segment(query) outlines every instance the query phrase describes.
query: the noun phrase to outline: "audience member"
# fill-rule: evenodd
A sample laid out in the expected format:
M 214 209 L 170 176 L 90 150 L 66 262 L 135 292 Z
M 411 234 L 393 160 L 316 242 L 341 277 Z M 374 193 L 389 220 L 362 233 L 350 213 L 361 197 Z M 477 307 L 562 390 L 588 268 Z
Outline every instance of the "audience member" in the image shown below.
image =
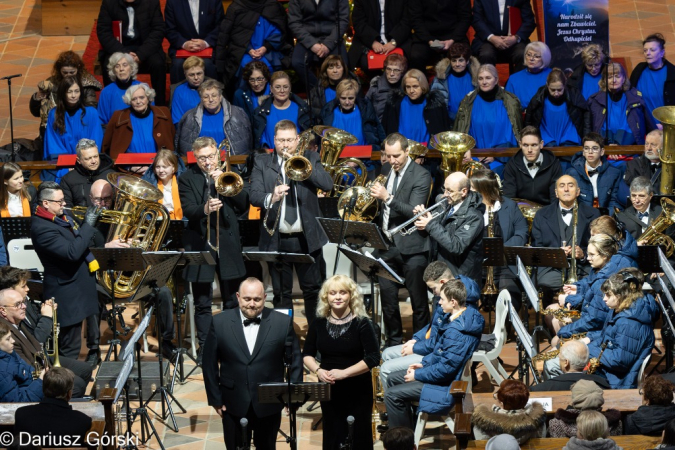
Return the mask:
M 150 104 L 156 97 L 155 89 L 150 88 L 145 82 L 129 87 L 123 97 L 124 101 L 129 107 L 114 113 L 104 135 L 102 152 L 109 155 L 113 160 L 123 153 L 155 153 L 158 149 L 165 148 L 173 150 L 174 144 L 175 131 L 168 108 L 161 106 L 154 106 Z
M 171 103 L 170 107 L 173 125 L 176 126 L 185 113 L 199 105 L 201 99 L 198 90 L 202 83 L 207 79 L 215 79 L 205 77 L 205 66 L 204 59 L 195 56 L 191 56 L 183 61 L 184 80 L 176 85 L 172 85 Z
M 661 444 L 656 448 L 664 450 L 671 450 L 675 449 L 675 419 L 668 421 L 663 431 Z
M 591 131 L 591 115 L 586 101 L 577 89 L 567 86 L 567 79 L 562 70 L 554 67 L 547 77 L 545 86 L 540 87 L 530 102 L 526 112 L 525 125 L 530 125 L 540 129 L 543 140 L 548 147 L 569 146 L 576 146 L 581 144 L 581 138 Z
M 74 169 L 64 175 L 60 183 L 63 190 L 67 207 L 80 206 L 85 206 L 87 207 L 92 205 L 89 195 L 92 184 L 98 180 L 106 180 L 108 174 L 114 172 L 112 159 L 106 154 L 100 154 L 95 141 L 86 138 L 81 140 L 77 143 L 76 150 L 76 161 Z
M 384 450 L 417 450 L 417 447 L 414 442 L 414 434 L 412 430 L 402 426 L 389 429 L 387 432 L 381 435 L 381 439 Z
M 391 93 L 401 88 L 401 78 L 408 68 L 407 57 L 392 53 L 385 58 L 384 65 L 384 74 L 372 78 L 366 96 L 372 103 L 378 118 L 382 123 L 385 108 Z
M 624 177 L 625 185 L 630 186 L 635 178 L 640 177 L 646 177 L 650 182 L 655 192 L 660 192 L 660 184 L 662 167 L 660 157 L 660 153 L 663 148 L 663 131 L 656 129 L 648 133 L 645 139 L 645 149 L 643 154 L 634 158 L 626 163 L 626 171 Z
M 552 71 L 549 67 L 551 60 L 551 54 L 550 50 L 546 44 L 540 41 L 536 41 L 528 44 L 525 49 L 524 58 L 525 69 L 511 74 L 506 84 L 506 90 L 517 96 L 521 104 L 522 109 L 526 110 L 531 100 L 535 95 L 539 88 L 546 85 L 548 75 Z
M 321 116 L 323 107 L 336 98 L 336 89 L 338 84 L 343 80 L 350 79 L 356 81 L 358 86 L 358 81 L 354 75 L 349 72 L 342 58 L 338 55 L 331 55 L 326 57 L 320 67 L 318 85 L 313 87 L 309 93 L 309 103 L 311 110 L 313 123 L 321 123 Z M 360 95 L 360 85 L 356 92 Z
M 17 164 L 13 162 L 6 162 L 0 169 L 0 179 L 2 183 L 0 187 L 0 217 L 30 217 L 34 212 L 37 205 L 37 191 L 32 183 L 26 183 L 22 168 Z
M 438 90 L 445 98 L 451 123 L 454 122 L 460 104 L 467 94 L 475 89 L 474 82 L 479 66 L 478 60 L 471 55 L 471 50 L 468 44 L 459 42 L 461 43 L 453 43 L 448 50 L 448 56 L 440 61 L 435 68 L 435 77 L 431 86 L 432 91 Z
M 675 105 L 675 66 L 665 58 L 665 39 L 663 35 L 658 33 L 648 35 L 643 42 L 643 53 L 646 60 L 637 64 L 630 76 L 630 83 L 641 93 L 649 112 L 659 107 Z
M 521 447 L 515 437 L 509 434 L 500 434 L 495 436 L 494 436 L 487 441 L 485 448 L 485 450 L 520 450 Z
M 604 403 L 604 392 L 599 385 L 587 378 L 583 378 L 571 385 L 571 405 L 564 409 L 560 408 L 555 412 L 555 416 L 549 421 L 548 428 L 550 437 L 557 438 L 570 438 L 576 436 L 578 432 L 577 425 L 577 419 L 582 412 L 588 410 L 598 411 L 606 418 L 609 428 L 609 434 L 613 436 L 617 436 L 622 434 L 622 429 L 621 412 L 615 409 L 601 410 Z M 586 356 L 588 355 L 586 348 Z M 594 375 L 587 375 L 590 377 Z M 601 379 L 602 377 L 595 377 Z
M 547 205 L 556 201 L 555 181 L 563 175 L 559 161 L 552 152 L 543 148 L 545 144 L 538 129 L 532 126 L 526 126 L 521 130 L 519 142 L 520 149 L 506 164 L 503 171 L 502 186 L 504 197 L 523 199 L 542 205 Z
M 107 85 L 101 92 L 97 108 L 102 126 L 105 128 L 108 124 L 114 112 L 127 108 L 128 106 L 123 99 L 124 94 L 129 87 L 141 83 L 135 79 L 138 72 L 138 65 L 130 54 L 126 53 L 117 52 L 109 57 L 107 69 L 109 78 L 113 82 Z
M 588 380 L 593 382 L 602 389 L 612 389 L 605 378 L 592 374 L 588 374 L 584 372 L 589 359 L 587 344 L 579 340 L 571 340 L 564 343 L 561 347 L 558 356 L 558 358 L 562 374 L 535 385 L 530 388 L 531 392 L 562 391 L 570 390 L 575 383 L 580 380 Z
M 524 56 L 526 46 L 529 42 L 529 38 L 536 27 L 535 19 L 531 4 L 528 0 L 515 0 L 508 5 L 519 9 L 522 23 L 515 36 L 509 32 L 511 27 L 509 9 L 506 4 L 496 0 L 475 0 L 473 7 L 473 19 L 472 26 L 475 31 L 475 36 L 472 43 L 472 51 L 478 58 L 481 64 L 488 64 L 495 65 L 499 62 L 509 62 L 510 74 L 520 71 L 524 68 Z
M 474 412 L 471 418 L 475 439 L 484 440 L 500 434 L 509 434 L 515 437 L 519 444 L 525 444 L 530 438 L 541 437 L 546 437 L 546 413 L 542 405 L 536 401 L 528 405 L 530 391 L 527 386 L 520 381 L 508 379 L 502 382 L 497 392 L 493 394 L 498 404 L 491 407 L 482 404 L 475 407 Z
M 601 77 L 601 73 L 606 57 L 605 53 L 600 45 L 591 43 L 583 47 L 580 52 L 582 63 L 575 68 L 568 81 L 569 86 L 577 89 L 583 96 L 587 100 L 594 94 L 599 91 L 599 84 Z
M 572 436 L 569 441 L 563 448 L 563 450 L 622 450 L 613 440 L 608 439 L 610 432 L 607 418 L 601 412 L 589 410 L 581 412 L 577 420 L 577 427 L 578 431 L 577 436 Z
M 14 351 L 14 347 L 15 341 L 12 335 L 10 326 L 6 323 L 0 322 L 0 381 L 0 402 L 34 402 L 39 401 L 43 398 L 42 387 L 42 380 L 46 371 L 42 371 L 37 379 L 33 379 L 34 367 L 24 362 Z
M 640 390 L 643 399 L 643 403 L 634 413 L 627 416 L 626 421 L 625 434 L 634 435 L 638 435 L 657 436 L 663 433 L 666 428 L 668 423 L 675 419 L 675 405 L 673 402 L 673 391 L 675 387 L 671 382 L 658 375 L 654 375 L 646 378 Z
M 242 79 L 245 87 L 241 87 L 235 91 L 232 104 L 241 108 L 245 111 L 252 124 L 253 122 L 255 109 L 270 96 L 270 84 L 271 74 L 267 65 L 260 61 L 250 61 L 244 68 L 242 72 Z
M 184 63 L 185 59 L 176 56 L 177 50 L 185 50 L 191 53 L 198 53 L 208 48 L 215 50 L 221 23 L 225 16 L 222 2 L 218 0 L 207 0 L 197 1 L 167 0 L 164 10 L 166 29 L 166 37 L 169 42 L 169 56 L 172 61 L 170 72 L 170 80 L 172 84 L 185 80 Z M 218 74 L 212 57 L 202 57 L 204 64 L 203 68 L 207 76 L 211 78 L 216 78 Z
M 212 137 L 219 145 L 226 137 L 231 146 L 231 152 L 236 155 L 249 153 L 251 146 L 251 124 L 244 110 L 231 104 L 226 100 L 222 94 L 223 85 L 215 80 L 210 79 L 203 82 L 198 89 L 201 100 L 198 106 L 186 112 L 176 127 L 175 147 L 178 155 L 185 155 L 192 150 L 193 142 L 199 137 Z

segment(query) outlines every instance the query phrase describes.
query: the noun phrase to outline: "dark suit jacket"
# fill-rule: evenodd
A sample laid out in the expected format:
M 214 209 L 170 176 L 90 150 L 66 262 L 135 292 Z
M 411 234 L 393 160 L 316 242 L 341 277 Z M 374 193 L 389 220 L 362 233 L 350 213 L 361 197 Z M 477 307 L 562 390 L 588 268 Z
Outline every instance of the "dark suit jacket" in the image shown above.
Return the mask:
M 170 44 L 169 54 L 172 58 L 175 54 L 176 50 L 181 49 L 186 42 L 192 39 L 201 39 L 207 42 L 211 48 L 215 49 L 217 41 L 220 24 L 224 17 L 223 3 L 219 0 L 199 0 L 199 33 L 195 28 L 190 8 L 188 2 L 184 0 L 167 0 L 164 12 L 165 16 L 166 30 L 166 37 Z
M 96 290 L 96 281 L 95 274 L 90 272 L 86 259 L 89 252 L 89 244 L 96 230 L 86 223 L 79 228 L 79 235 L 75 236 L 69 228 L 62 227 L 49 220 L 34 216 L 31 226 L 31 238 L 36 252 L 44 268 L 43 289 L 43 298 L 54 298 L 59 306 L 58 318 L 61 326 L 66 327 L 79 323 L 87 317 L 99 313 L 99 308 Z
M 611 387 L 605 378 L 597 375 L 582 373 L 565 373 L 563 374 L 541 383 L 535 385 L 530 388 L 530 391 L 534 392 L 555 391 L 565 391 L 570 390 L 573 384 L 580 380 L 587 380 L 595 382 L 601 389 L 611 389 Z
M 329 192 L 333 187 L 332 179 L 322 166 L 319 153 L 307 150 L 304 155 L 310 162 L 313 170 L 311 175 L 307 180 L 300 182 L 294 182 L 296 188 L 298 209 L 302 223 L 303 230 L 308 246 L 308 251 L 312 253 L 322 248 L 328 241 L 327 237 L 317 221 L 316 217 L 322 217 L 316 193 L 317 188 Z M 250 200 L 253 205 L 261 208 L 261 229 L 259 247 L 260 251 L 276 251 L 279 247 L 280 234 L 278 225 L 272 237 L 264 228 L 262 221 L 265 217 L 267 211 L 264 204 L 267 195 L 273 192 L 279 177 L 279 167 L 276 152 L 256 156 L 250 180 L 251 186 Z M 269 212 L 267 225 L 271 228 L 274 224 L 281 202 L 275 202 Z
M 79 438 L 78 442 L 71 441 L 73 445 L 64 445 L 64 447 L 86 447 L 86 435 L 92 424 L 92 419 L 82 412 L 73 410 L 66 400 L 45 397 L 38 404 L 21 407 L 16 410 L 15 417 L 14 433 L 16 437 L 23 432 L 35 436 L 46 436 L 51 435 L 56 442 L 57 437 L 66 437 Z
M 661 167 L 652 175 L 651 168 L 651 162 L 644 154 L 631 160 L 626 163 L 626 171 L 624 177 L 625 182 L 630 188 L 630 185 L 635 178 L 642 176 L 650 179 L 655 193 L 660 193 Z
M 284 382 L 284 358 L 286 346 L 290 345 L 292 349 L 291 378 L 292 382 L 302 382 L 302 359 L 298 340 L 295 333 L 291 317 L 268 308 L 263 309 L 261 322 L 253 352 L 250 353 L 245 339 L 239 307 L 221 312 L 214 316 L 210 331 L 204 348 L 203 363 L 204 382 L 209 406 L 226 406 L 228 412 L 234 416 L 245 417 L 251 403 L 257 417 L 264 417 L 280 413 L 283 407 L 282 403 L 258 403 L 258 383 Z
M 23 322 L 19 325 L 20 331 L 4 318 L 0 316 L 0 323 L 6 324 L 10 329 L 12 336 L 15 341 L 14 352 L 27 363 L 32 366 L 35 359 L 35 354 L 41 350 L 40 342 L 33 336 L 28 328 Z
M 220 253 L 224 256 L 220 258 L 219 264 L 220 268 L 219 278 L 225 280 L 244 277 L 245 273 L 237 216 L 248 209 L 248 191 L 246 187 L 237 195 L 232 197 L 217 196 L 224 203 L 218 213 L 211 213 L 210 221 L 211 231 L 210 241 L 214 246 L 216 242 L 216 233 L 219 234 Z M 186 251 L 210 251 L 215 259 L 218 255 L 206 244 L 207 216 L 204 212 L 204 206 L 208 199 L 208 186 L 205 176 L 196 163 L 187 170 L 178 178 L 179 194 L 184 217 L 188 219 L 188 226 L 183 235 L 183 243 Z M 215 267 L 206 265 L 200 266 L 190 265 L 185 268 L 184 277 L 186 281 L 195 282 L 212 282 L 215 272 Z M 220 230 L 216 228 L 217 214 L 220 214 Z M 216 197 L 214 189 L 211 185 L 211 196 Z
M 475 31 L 475 36 L 471 46 L 474 52 L 478 51 L 483 43 L 487 42 L 488 36 L 492 34 L 499 36 L 508 36 L 508 6 L 520 8 L 522 23 L 520 28 L 516 34 L 521 38 L 521 42 L 528 43 L 529 37 L 536 27 L 536 23 L 533 11 L 529 0 L 506 0 L 506 5 L 504 15 L 504 23 L 500 23 L 500 18 L 498 0 L 475 0 L 473 7 L 473 21 L 472 26 Z
M 431 177 L 428 171 L 420 165 L 411 161 L 398 185 L 390 206 L 388 228 L 391 229 L 409 220 L 414 216 L 413 209 L 418 205 L 427 205 L 431 183 Z M 391 237 L 401 254 L 415 254 L 429 251 L 431 247 L 427 233 L 416 231 L 407 236 L 402 236 L 398 233 Z M 389 178 L 392 174 L 390 163 L 385 163 L 382 168 L 382 174 L 387 175 L 387 185 Z M 382 201 L 378 201 L 380 205 L 379 212 L 377 219 L 378 226 L 382 227 L 383 209 Z
M 643 223 L 638 217 L 635 207 L 631 206 L 616 215 L 616 219 L 623 224 L 626 231 L 628 232 L 637 240 L 639 236 L 643 233 L 642 229 Z M 648 221 L 650 226 L 662 212 L 662 207 L 657 203 L 653 203 L 650 205 Z M 668 235 L 672 235 L 674 230 L 672 226 L 667 228 L 665 232 Z
M 557 217 L 560 212 L 559 202 L 555 202 L 542 208 L 537 212 L 533 221 L 532 232 L 532 247 L 542 247 L 557 248 L 561 247 L 562 241 L 559 225 Z M 578 240 L 577 245 L 579 245 L 585 253 L 590 237 L 590 233 L 589 226 L 591 221 L 600 216 L 598 209 L 579 203 L 577 228 Z

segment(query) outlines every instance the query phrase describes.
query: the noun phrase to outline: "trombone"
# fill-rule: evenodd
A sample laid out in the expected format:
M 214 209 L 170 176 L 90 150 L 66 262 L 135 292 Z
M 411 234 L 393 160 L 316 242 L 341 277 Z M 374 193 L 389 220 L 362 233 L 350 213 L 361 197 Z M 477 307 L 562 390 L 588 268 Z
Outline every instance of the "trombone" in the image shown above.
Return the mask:
M 224 161 L 218 163 L 212 172 L 219 170 L 224 171 L 215 181 L 215 189 L 218 195 L 225 197 L 232 197 L 237 195 L 243 190 L 244 184 L 242 177 L 231 170 L 230 163 L 231 143 L 227 137 L 218 145 L 217 154 L 220 155 L 221 150 L 226 149 Z M 216 211 L 216 242 L 215 247 L 211 242 L 210 236 L 211 232 L 210 224 L 211 218 L 211 211 L 207 215 L 207 234 L 206 238 L 208 246 L 215 252 L 219 252 L 219 226 L 220 216 L 219 211 Z M 212 199 L 210 187 L 212 178 L 209 177 L 209 196 L 207 202 Z

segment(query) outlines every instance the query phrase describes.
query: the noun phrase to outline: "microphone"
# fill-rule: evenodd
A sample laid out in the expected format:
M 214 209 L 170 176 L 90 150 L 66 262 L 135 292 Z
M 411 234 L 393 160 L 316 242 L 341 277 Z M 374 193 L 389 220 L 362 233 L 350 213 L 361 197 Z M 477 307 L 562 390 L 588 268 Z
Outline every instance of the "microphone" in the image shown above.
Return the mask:
M 353 213 L 358 197 L 358 195 L 354 192 L 350 198 L 349 206 L 349 210 Z
M 353 427 L 355 420 L 354 416 L 351 415 L 347 417 L 348 431 L 347 445 L 350 450 L 353 448 Z
M 14 74 L 16 75 L 12 75 L 0 78 L 0 80 L 9 80 L 17 77 L 21 77 L 23 75 L 21 74 Z
M 287 363 L 290 364 L 292 360 L 292 352 L 293 354 L 292 346 L 292 342 L 286 342 L 285 345 L 285 351 L 284 358 Z
M 240 425 L 242 429 L 242 439 L 243 445 L 241 449 L 246 450 L 250 449 L 250 444 L 248 439 L 247 432 L 248 420 L 245 418 L 241 418 L 240 421 Z

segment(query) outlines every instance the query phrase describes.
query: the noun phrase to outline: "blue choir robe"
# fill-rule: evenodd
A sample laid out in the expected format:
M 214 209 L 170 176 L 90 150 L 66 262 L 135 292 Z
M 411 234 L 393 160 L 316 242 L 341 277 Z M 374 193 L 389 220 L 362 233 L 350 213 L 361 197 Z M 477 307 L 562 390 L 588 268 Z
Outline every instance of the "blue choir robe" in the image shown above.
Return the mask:
M 627 145 L 634 145 L 636 140 L 628 123 L 626 114 L 627 106 L 627 100 L 626 95 L 622 95 L 621 99 L 615 102 L 610 97 L 609 102 L 609 132 L 608 136 L 610 144 Z M 601 132 L 604 138 L 607 127 L 607 122 L 604 120 Z
M 239 72 L 250 62 L 254 59 L 248 54 L 248 50 L 257 49 L 264 46 L 265 42 L 269 42 L 273 48 L 278 48 L 283 44 L 281 31 L 273 24 L 266 19 L 261 15 L 258 20 L 250 41 L 249 46 L 241 61 Z M 266 64 L 272 73 L 279 65 L 282 57 L 278 51 L 274 50 L 268 50 L 260 61 Z
M 197 88 L 191 87 L 187 81 L 177 86 L 174 90 L 171 101 L 171 110 L 172 120 L 175 126 L 187 111 L 196 107 L 201 101 Z
M 205 108 L 203 112 L 202 124 L 199 137 L 206 136 L 211 137 L 218 143 L 222 142 L 225 138 L 224 127 L 223 128 L 224 120 L 222 106 L 218 113 L 214 114 L 209 113 Z
M 542 139 L 548 147 L 561 146 L 580 145 L 581 139 L 567 112 L 567 106 L 564 102 L 560 105 L 555 105 L 547 98 L 544 103 L 544 110 L 542 122 L 540 128 Z
M 602 76 L 602 71 L 595 76 L 591 76 L 588 72 L 585 72 L 584 75 L 583 87 L 582 94 L 587 101 L 591 96 L 599 91 L 599 83 Z
M 533 96 L 535 95 L 539 88 L 545 85 L 548 74 L 551 72 L 551 68 L 545 68 L 538 73 L 531 73 L 526 68 L 510 76 L 507 82 L 505 89 L 517 96 L 521 104 L 522 110 L 526 109 Z
M 401 103 L 399 118 L 399 132 L 408 139 L 411 139 L 420 143 L 429 141 L 429 134 L 423 113 L 427 102 L 426 98 L 420 103 L 413 103 L 407 95 L 403 99 Z
M 102 90 L 100 94 L 97 108 L 100 120 L 103 125 L 107 125 L 115 112 L 130 107 L 122 100 L 126 90 L 122 88 L 116 83 L 111 83 Z M 140 84 L 140 82 L 132 79 L 131 86 Z
M 324 89 L 324 96 L 326 104 L 330 102 L 336 98 L 336 92 L 334 87 L 330 86 L 329 86 Z
M 450 119 L 454 121 L 456 117 L 459 106 L 461 102 L 467 94 L 475 89 L 472 83 L 472 78 L 468 70 L 465 70 L 462 76 L 455 76 L 452 71 L 448 76 L 448 89 L 449 93 L 448 104 L 448 110 Z
M 362 120 L 361 114 L 357 104 L 351 113 L 344 114 L 339 107 L 334 109 L 334 113 L 332 126 L 336 128 L 344 130 L 353 135 L 358 139 L 358 142 L 351 145 L 366 145 L 363 133 Z
M 469 134 L 476 140 L 476 148 L 517 147 L 517 141 L 505 107 L 502 100 L 497 99 L 490 102 L 486 101 L 479 95 L 475 98 L 471 114 L 471 121 L 469 130 Z
M 148 116 L 143 118 L 138 117 L 132 112 L 130 115 L 130 119 L 131 127 L 133 131 L 132 138 L 130 145 L 126 152 L 129 153 L 155 153 L 157 150 L 155 141 L 153 135 L 153 126 L 154 116 L 151 111 Z
M 267 117 L 266 126 L 261 139 L 261 146 L 265 146 L 268 148 L 274 148 L 274 130 L 277 123 L 281 120 L 289 120 L 294 123 L 297 127 L 299 107 L 295 102 L 291 101 L 289 107 L 283 110 L 278 109 L 272 102 L 269 115 Z M 298 133 L 301 131 L 297 128 Z
M 663 67 L 657 70 L 653 70 L 648 67 L 642 72 L 637 84 L 637 89 L 642 95 L 649 110 L 652 111 L 657 108 L 665 105 L 663 92 L 667 74 L 667 67 L 664 65 Z

